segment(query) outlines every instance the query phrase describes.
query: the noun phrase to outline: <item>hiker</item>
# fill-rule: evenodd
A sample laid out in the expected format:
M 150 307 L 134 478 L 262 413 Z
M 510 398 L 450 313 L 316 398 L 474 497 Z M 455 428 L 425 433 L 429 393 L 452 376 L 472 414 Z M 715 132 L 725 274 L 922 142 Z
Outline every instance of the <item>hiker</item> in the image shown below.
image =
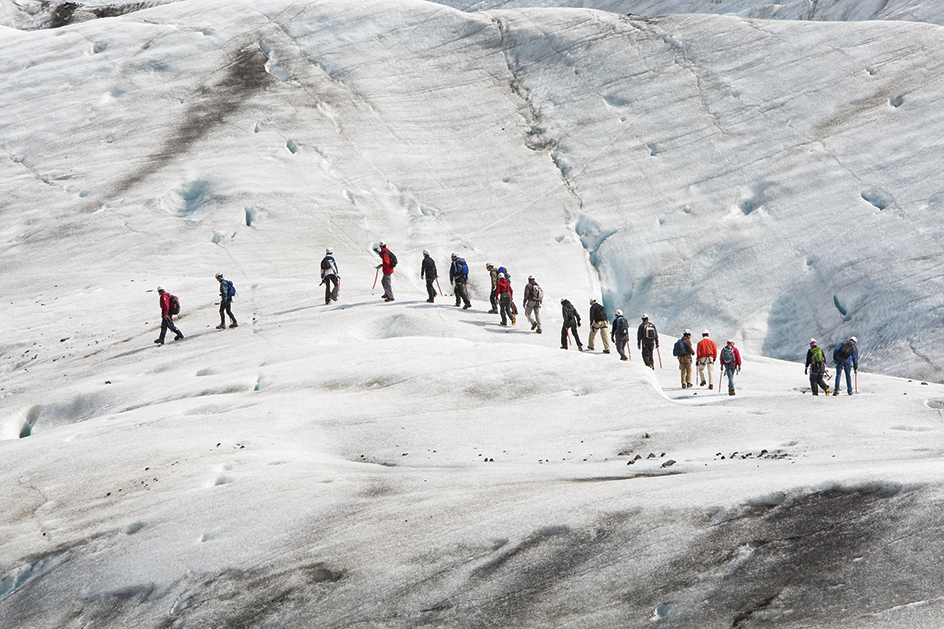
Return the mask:
M 836 373 L 835 386 L 833 394 L 835 396 L 839 395 L 841 388 L 841 379 L 844 372 L 846 377 L 848 395 L 853 395 L 853 386 L 850 370 L 854 370 L 857 375 L 858 365 L 857 338 L 854 336 L 847 341 L 841 342 L 835 349 L 833 353 L 833 358 L 836 368 Z
M 460 299 L 464 304 L 463 309 L 467 309 L 471 308 L 471 304 L 467 286 L 469 269 L 465 260 L 459 257 L 456 253 L 451 253 L 450 279 L 450 283 L 454 284 L 455 300 L 455 305 L 460 307 Z
M 821 348 L 817 346 L 817 342 L 815 338 L 810 340 L 810 348 L 807 354 L 804 374 L 809 374 L 812 396 L 818 396 L 818 388 L 821 387 L 825 395 L 829 396 L 829 388 L 824 379 L 826 368 L 825 356 Z
M 533 276 L 529 276 L 527 285 L 525 286 L 524 293 L 523 306 L 528 320 L 531 324 L 531 329 L 540 335 L 542 331 L 540 317 L 540 311 L 543 299 L 543 290 L 537 283 Z
M 615 318 L 612 325 L 611 339 L 614 343 L 622 361 L 627 361 L 628 359 L 625 349 L 628 343 L 628 323 L 623 315 L 622 310 L 617 309 L 615 313 Z
M 659 348 L 658 333 L 655 326 L 649 320 L 648 314 L 642 314 L 642 322 L 638 328 L 637 333 L 637 348 L 642 351 L 643 359 L 646 366 L 654 370 L 653 350 Z
M 588 347 L 589 351 L 594 351 L 594 339 L 598 331 L 604 345 L 603 354 L 610 354 L 610 341 L 607 329 L 609 325 L 607 313 L 604 306 L 598 303 L 596 299 L 590 299 L 590 312 L 591 330 L 589 334 Z
M 172 315 L 178 313 L 174 311 L 179 309 L 179 302 L 169 293 L 165 292 L 164 288 L 160 286 L 157 288 L 162 316 L 162 320 L 160 336 L 154 342 L 163 346 L 166 333 L 168 329 L 176 333 L 174 340 L 179 340 L 185 337 L 174 324 L 172 320 Z M 172 308 L 172 302 L 177 306 Z
M 675 344 L 673 350 L 673 355 L 678 357 L 681 375 L 681 388 L 692 388 L 692 356 L 696 353 L 691 343 L 691 330 L 685 329 L 682 336 Z
M 735 395 L 734 378 L 735 373 L 740 371 L 741 359 L 739 352 L 733 340 L 728 340 L 725 347 L 721 350 L 720 359 L 722 375 L 727 375 L 728 379 L 728 388 L 730 397 Z
M 386 303 L 394 300 L 394 294 L 392 288 L 392 277 L 397 261 L 396 256 L 389 250 L 384 242 L 380 242 L 373 250 L 381 257 L 381 264 L 375 268 L 381 269 L 383 275 L 382 284 L 384 292 L 382 297 Z
M 339 274 L 335 259 L 333 257 L 333 252 L 331 248 L 327 248 L 325 257 L 321 260 L 321 283 L 325 285 L 325 303 L 328 304 L 332 301 L 337 301 L 339 293 Z
M 697 369 L 700 386 L 705 386 L 707 377 L 708 388 L 713 390 L 713 372 L 712 367 L 717 358 L 717 348 L 715 342 L 709 338 L 709 332 L 707 329 L 702 332 L 702 340 L 698 342 L 696 349 Z
M 228 315 L 231 321 L 230 328 L 237 328 L 238 324 L 231 310 L 231 306 L 232 300 L 236 293 L 234 286 L 232 282 L 224 279 L 222 273 L 217 273 L 215 277 L 219 283 L 220 293 L 220 306 L 219 311 L 221 322 L 217 329 L 225 329 L 225 316 Z
M 582 344 L 579 337 L 577 328 L 581 325 L 579 314 L 574 306 L 566 299 L 561 299 L 563 322 L 561 334 L 561 349 L 568 350 L 568 331 L 572 331 L 574 339 L 578 347 L 578 351 L 583 351 Z
M 488 312 L 488 314 L 498 314 L 498 301 L 496 297 L 496 291 L 498 280 L 498 274 L 499 272 L 492 263 L 487 262 L 485 266 L 489 273 L 491 282 L 491 290 L 489 298 L 491 308 Z
M 423 258 L 421 266 L 421 279 L 425 277 L 428 296 L 427 303 L 433 303 L 438 291 L 432 286 L 438 277 L 436 265 L 428 250 L 423 250 Z
M 511 320 L 512 325 L 516 324 L 516 319 L 511 307 L 513 299 L 513 293 L 511 285 L 504 273 L 499 273 L 495 292 L 493 296 L 499 303 L 501 318 L 501 326 L 507 326 L 507 319 Z

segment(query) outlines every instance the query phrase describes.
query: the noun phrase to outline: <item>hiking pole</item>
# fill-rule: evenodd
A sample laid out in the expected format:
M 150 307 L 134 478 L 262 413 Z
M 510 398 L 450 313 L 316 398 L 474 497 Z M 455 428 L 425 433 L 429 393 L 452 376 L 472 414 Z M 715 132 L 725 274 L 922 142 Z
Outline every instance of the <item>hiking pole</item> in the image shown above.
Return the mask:
M 659 350 L 659 347 L 658 346 L 655 348 L 659 359 L 660 369 L 664 368 L 663 367 L 661 358 L 661 354 Z
M 436 280 L 437 287 L 439 291 L 440 296 L 444 296 L 444 293 L 443 293 L 437 277 Z
M 372 291 L 375 290 L 376 284 L 379 274 L 379 267 L 375 272 L 375 279 L 372 287 Z
M 857 371 L 858 370 L 854 371 L 855 393 L 858 394 L 857 381 Z

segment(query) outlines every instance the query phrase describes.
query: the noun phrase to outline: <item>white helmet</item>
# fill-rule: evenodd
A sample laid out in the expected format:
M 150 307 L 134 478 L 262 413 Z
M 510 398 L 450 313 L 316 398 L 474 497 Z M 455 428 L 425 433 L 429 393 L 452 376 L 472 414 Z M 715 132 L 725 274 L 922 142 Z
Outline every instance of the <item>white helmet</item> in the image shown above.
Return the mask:
M 623 314 L 622 310 L 618 309 L 615 312 L 616 316 L 622 316 Z
M 425 250 L 425 248 L 422 252 L 424 256 L 426 256 L 430 255 L 428 250 Z
M 333 254 L 333 250 L 331 248 L 327 248 L 326 251 L 326 255 L 330 255 Z
M 857 343 L 857 338 L 854 336 L 853 335 L 850 339 L 853 343 Z
M 645 319 L 644 320 L 649 318 L 648 314 L 644 313 L 643 314 L 641 318 L 641 319 Z
M 683 331 L 683 335 L 686 335 L 691 336 L 692 333 L 690 329 L 686 329 Z
M 709 332 L 706 328 L 702 333 L 703 336 L 709 336 Z

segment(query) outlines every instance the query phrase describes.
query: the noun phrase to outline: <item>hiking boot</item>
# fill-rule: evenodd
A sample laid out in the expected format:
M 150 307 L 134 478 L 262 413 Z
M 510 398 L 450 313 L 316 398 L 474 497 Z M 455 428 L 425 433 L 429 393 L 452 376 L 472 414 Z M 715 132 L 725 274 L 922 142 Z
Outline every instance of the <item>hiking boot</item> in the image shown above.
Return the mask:
M 569 348 L 566 346 L 562 345 L 561 348 L 562 350 L 566 350 Z
M 851 396 L 853 395 L 853 392 L 852 391 L 848 391 L 848 395 Z
M 467 304 L 463 306 L 463 309 L 469 309 L 471 308 L 471 304 Z
M 823 391 L 826 396 L 829 396 L 830 392 L 828 387 L 824 388 L 823 387 Z
M 216 327 L 216 329 L 221 330 L 225 329 L 226 327 L 224 323 L 221 323 L 220 325 Z
M 583 345 L 578 345 L 578 351 L 583 352 L 584 350 L 582 346 Z
M 230 324 L 229 328 L 234 328 L 238 327 L 238 323 L 234 321 L 234 322 Z
M 536 330 L 537 335 L 542 333 L 542 330 L 540 326 L 538 326 Z
M 628 361 L 628 358 L 626 357 L 621 357 L 620 360 L 623 361 Z
M 709 386 L 709 390 L 713 389 L 713 384 L 712 384 L 710 385 Z
M 487 313 L 488 314 L 499 314 L 498 310 L 494 309 L 490 309 Z
M 537 327 L 538 324 L 536 323 L 532 323 L 531 326 L 531 330 L 534 331 Z
M 434 300 L 432 299 L 426 299 L 427 303 L 434 303 Z
M 605 354 L 609 354 L 611 353 L 610 350 L 604 349 L 602 353 Z
M 165 344 L 164 343 L 164 340 L 159 338 L 154 340 L 154 343 L 161 345 Z
M 838 396 L 840 393 L 840 389 L 838 388 L 834 390 L 833 395 L 834 396 Z
M 699 386 L 704 386 L 706 385 L 706 381 L 701 381 Z
M 735 390 L 733 387 L 729 387 L 729 396 L 735 396 Z
M 385 297 L 383 298 L 385 302 L 389 302 L 394 301 L 394 298 L 390 297 Z
M 180 340 L 184 338 L 184 336 L 183 334 L 178 332 L 174 338 L 175 342 L 176 340 Z
M 516 318 L 513 316 L 511 319 L 511 324 L 514 325 L 516 324 Z
M 507 322 L 501 322 L 500 325 L 503 326 L 507 327 Z
M 588 346 L 588 351 L 594 351 L 594 347 L 590 346 Z

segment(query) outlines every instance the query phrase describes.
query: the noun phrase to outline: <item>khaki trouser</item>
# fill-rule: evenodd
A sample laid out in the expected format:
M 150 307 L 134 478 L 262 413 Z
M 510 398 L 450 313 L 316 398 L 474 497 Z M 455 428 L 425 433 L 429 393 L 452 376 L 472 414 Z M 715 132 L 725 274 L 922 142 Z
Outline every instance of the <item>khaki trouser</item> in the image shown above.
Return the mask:
M 594 340 L 595 336 L 598 331 L 603 342 L 604 350 L 608 352 L 610 351 L 610 339 L 607 331 L 608 327 L 608 323 L 604 321 L 596 322 L 591 323 L 591 331 L 589 335 L 588 348 L 592 351 L 594 348 Z
M 697 370 L 699 379 L 702 383 L 706 381 L 713 387 L 713 371 L 712 367 L 715 361 L 709 357 L 703 357 L 698 359 Z M 707 379 L 706 376 L 706 371 L 707 373 Z
M 692 355 L 678 356 L 681 374 L 681 383 L 683 388 L 687 385 L 692 384 Z

